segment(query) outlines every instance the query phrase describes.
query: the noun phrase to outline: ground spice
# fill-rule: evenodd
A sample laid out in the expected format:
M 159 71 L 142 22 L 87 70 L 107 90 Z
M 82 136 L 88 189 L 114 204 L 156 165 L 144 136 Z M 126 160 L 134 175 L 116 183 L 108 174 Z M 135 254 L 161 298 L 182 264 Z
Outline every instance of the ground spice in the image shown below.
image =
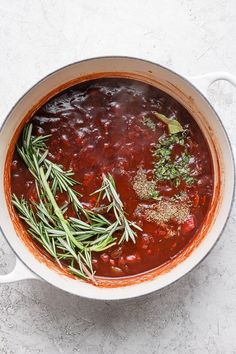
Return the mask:
M 156 182 L 153 180 L 148 180 L 144 170 L 141 166 L 137 172 L 137 173 L 133 180 L 133 188 L 135 192 L 140 199 L 151 199 L 151 198 L 155 199 L 157 198 L 159 194 L 157 190 L 156 192 Z
M 161 200 L 154 204 L 150 205 L 149 207 L 145 207 L 141 206 L 141 210 L 146 220 L 151 222 L 155 222 L 161 225 L 164 225 L 170 221 L 174 221 L 178 223 L 178 224 L 182 224 L 188 217 L 190 214 L 190 207 L 188 201 L 184 201 L 178 202 L 180 201 L 166 200 Z

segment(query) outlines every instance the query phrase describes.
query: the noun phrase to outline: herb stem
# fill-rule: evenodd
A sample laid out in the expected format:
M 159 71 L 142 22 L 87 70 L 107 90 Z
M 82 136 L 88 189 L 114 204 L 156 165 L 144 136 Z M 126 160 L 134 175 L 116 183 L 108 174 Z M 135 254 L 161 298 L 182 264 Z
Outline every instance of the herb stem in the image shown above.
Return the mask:
M 65 219 L 61 210 L 57 204 L 49 185 L 46 178 L 43 167 L 40 167 L 39 169 L 42 185 L 45 191 L 49 201 L 52 205 L 55 213 L 58 218 L 60 221 L 61 225 L 65 232 L 68 244 L 70 245 L 71 242 L 81 250 L 85 249 L 84 248 L 82 244 L 76 240 L 71 231 L 70 232 L 69 224 L 66 219 Z M 81 261 L 81 266 L 86 275 L 94 282 L 95 282 L 94 276 L 89 271 L 85 265 Z M 78 257 L 75 256 L 76 261 Z

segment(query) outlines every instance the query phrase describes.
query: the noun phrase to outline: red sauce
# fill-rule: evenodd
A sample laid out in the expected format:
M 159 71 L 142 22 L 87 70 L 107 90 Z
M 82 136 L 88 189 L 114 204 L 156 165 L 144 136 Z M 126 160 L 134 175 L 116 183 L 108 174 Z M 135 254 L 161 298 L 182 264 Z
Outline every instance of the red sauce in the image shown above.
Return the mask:
M 96 202 L 96 197 L 89 195 L 100 187 L 102 173 L 111 173 L 116 182 L 118 192 L 124 204 L 124 208 L 129 218 L 142 227 L 143 232 L 138 232 L 137 243 L 125 242 L 121 245 L 116 245 L 102 253 L 93 253 L 93 265 L 97 275 L 113 277 L 134 275 L 160 266 L 174 258 L 191 242 L 201 227 L 206 216 L 211 201 L 213 190 L 213 169 L 211 155 L 206 141 L 200 129 L 187 110 L 171 97 L 162 91 L 149 85 L 134 80 L 117 78 L 109 78 L 90 81 L 70 88 L 57 95 L 37 111 L 31 119 L 34 135 L 41 135 L 52 134 L 48 142 L 49 158 L 54 162 L 74 171 L 74 178 L 82 183 L 77 189 L 83 194 L 81 200 L 87 207 L 92 208 Z M 176 117 L 181 124 L 189 129 L 188 150 L 193 158 L 190 164 L 191 174 L 196 178 L 196 182 L 190 186 L 182 182 L 177 188 L 171 181 L 157 182 L 156 186 L 162 196 L 169 199 L 180 192 L 186 192 L 190 205 L 190 214 L 187 220 L 178 226 L 173 220 L 165 226 L 147 220 L 136 208 L 140 205 L 147 206 L 153 204 L 153 200 L 140 200 L 133 188 L 133 181 L 141 165 L 148 177 L 153 177 L 153 149 L 162 135 L 168 132 L 166 125 L 153 116 L 155 111 L 170 117 Z M 28 200 L 33 201 L 37 197 L 33 179 L 19 155 L 15 151 L 11 168 L 11 178 L 12 192 L 19 197 L 23 196 Z M 156 123 L 156 127 L 154 131 L 142 123 L 144 117 L 152 117 Z M 181 147 L 176 145 L 173 150 L 173 154 L 178 155 L 181 151 Z M 64 196 L 59 195 L 59 199 L 62 204 Z M 74 210 L 70 209 L 68 214 L 72 216 Z

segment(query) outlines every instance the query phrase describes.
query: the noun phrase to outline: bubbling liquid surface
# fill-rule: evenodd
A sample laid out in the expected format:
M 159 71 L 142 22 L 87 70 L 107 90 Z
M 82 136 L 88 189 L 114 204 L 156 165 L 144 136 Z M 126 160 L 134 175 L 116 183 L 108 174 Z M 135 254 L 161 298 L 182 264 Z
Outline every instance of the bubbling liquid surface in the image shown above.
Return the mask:
M 112 277 L 121 277 L 137 274 L 160 266 L 174 258 L 191 242 L 201 227 L 208 210 L 212 198 L 213 188 L 213 171 L 211 155 L 206 141 L 200 129 L 187 110 L 171 97 L 162 91 L 144 83 L 129 79 L 115 78 L 109 78 L 90 81 L 67 89 L 53 98 L 36 112 L 31 119 L 34 135 L 52 134 L 47 143 L 49 151 L 49 159 L 67 169 L 72 169 L 74 173 L 74 178 L 82 183 L 77 188 L 82 194 L 81 202 L 88 208 L 93 208 L 96 203 L 96 196 L 90 194 L 100 187 L 102 174 L 112 174 L 116 183 L 117 190 L 124 204 L 124 208 L 128 218 L 136 222 L 144 230 L 138 232 L 137 240 L 135 244 L 131 241 L 116 245 L 102 253 L 93 253 L 92 262 L 97 275 Z M 166 225 L 148 220 L 142 211 L 157 201 L 151 200 L 141 200 L 134 189 L 134 179 L 141 167 L 148 179 L 153 179 L 153 150 L 163 134 L 168 134 L 167 126 L 153 116 L 155 111 L 176 119 L 189 130 L 188 151 L 193 157 L 190 165 L 191 173 L 197 182 L 189 186 L 182 182 L 177 188 L 171 181 L 156 181 L 156 187 L 160 194 L 166 201 L 181 193 L 187 195 L 191 220 L 180 225 L 171 219 Z M 17 152 L 14 153 L 11 169 L 11 180 L 12 192 L 19 197 L 24 196 L 26 200 L 31 201 L 37 197 L 33 178 Z M 155 123 L 155 129 L 151 129 L 144 123 L 145 117 L 150 117 Z M 65 197 L 63 194 L 58 196 L 58 202 L 63 204 Z M 73 209 L 69 208 L 67 216 L 75 215 Z M 174 153 L 178 153 L 177 145 Z

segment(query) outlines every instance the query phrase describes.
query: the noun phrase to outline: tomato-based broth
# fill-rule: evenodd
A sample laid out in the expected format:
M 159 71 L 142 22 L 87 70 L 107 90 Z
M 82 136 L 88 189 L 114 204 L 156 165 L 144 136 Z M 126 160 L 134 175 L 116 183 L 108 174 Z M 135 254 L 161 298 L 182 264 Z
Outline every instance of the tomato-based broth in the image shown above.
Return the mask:
M 32 135 L 36 137 L 49 135 L 45 140 L 46 158 L 66 171 L 70 170 L 74 173 L 71 177 L 80 183 L 71 187 L 79 193 L 77 197 L 83 208 L 98 214 L 107 220 L 107 226 L 115 224 L 110 236 L 113 240 L 108 246 L 95 249 L 91 247 L 89 252 L 90 262 L 95 275 L 109 277 L 123 277 L 138 274 L 156 268 L 173 259 L 185 249 L 199 231 L 207 214 L 213 193 L 213 165 L 208 145 L 200 129 L 187 110 L 174 99 L 159 89 L 135 80 L 118 78 L 105 78 L 82 83 L 65 90 L 53 98 L 39 109 L 30 120 L 32 124 Z M 35 177 L 27 164 L 16 150 L 13 157 L 11 168 L 11 182 L 12 192 L 20 200 L 24 200 L 34 213 L 36 220 L 42 222 L 36 211 L 35 203 L 39 203 L 39 193 L 45 199 L 39 182 L 35 184 Z M 74 238 L 69 241 L 70 250 L 60 247 L 60 240 L 53 241 L 56 232 L 47 234 L 49 245 L 54 250 L 50 252 L 44 243 L 40 242 L 40 235 L 36 238 L 25 218 L 22 223 L 38 246 L 44 248 L 50 257 L 69 269 L 79 269 L 79 263 L 75 261 L 81 247 L 76 242 L 86 242 L 79 237 L 86 236 L 86 229 L 77 228 L 68 223 Z M 62 191 L 58 188 L 54 193 L 55 200 L 63 214 L 62 219 L 53 207 L 48 207 L 50 216 L 45 223 L 45 228 L 62 228 L 58 237 L 66 231 L 63 223 L 78 218 L 88 225 L 92 222 L 81 211 L 74 208 L 66 191 Z M 105 192 L 104 179 L 109 180 L 116 192 L 114 199 L 109 200 Z M 108 237 L 109 230 L 101 234 L 94 232 L 94 239 L 102 236 Z M 131 236 L 124 234 L 127 221 L 131 230 Z M 24 137 L 20 136 L 17 146 L 22 147 Z M 53 189 L 53 176 L 47 183 Z M 113 207 L 117 202 L 117 195 L 120 203 L 115 211 Z M 70 260 L 71 251 L 75 251 L 74 260 Z M 21 209 L 15 208 L 22 220 Z M 106 227 L 101 224 L 96 224 L 93 228 Z M 83 243 L 88 248 L 92 245 L 93 235 L 90 244 Z M 47 171 L 47 164 L 45 164 L 45 175 Z M 45 205 L 51 200 L 49 196 Z M 59 258 L 53 256 L 55 251 Z M 39 165 L 45 163 L 40 160 Z

